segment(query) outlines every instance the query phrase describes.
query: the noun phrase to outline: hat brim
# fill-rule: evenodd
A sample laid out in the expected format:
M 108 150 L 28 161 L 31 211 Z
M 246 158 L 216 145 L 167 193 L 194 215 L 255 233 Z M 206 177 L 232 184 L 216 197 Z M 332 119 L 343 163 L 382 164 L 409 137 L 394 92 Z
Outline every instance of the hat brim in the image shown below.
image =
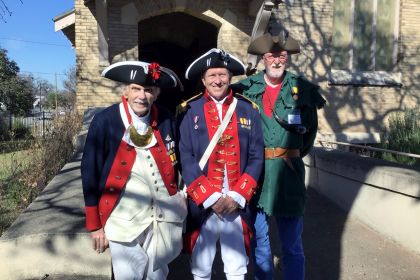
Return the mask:
M 174 72 L 171 70 L 161 66 L 159 66 L 160 74 L 158 78 L 154 79 L 152 77 L 149 73 L 149 67 L 150 63 L 139 61 L 126 61 L 122 62 L 118 62 L 111 65 L 104 69 L 101 75 L 106 78 L 111 79 L 111 80 L 128 84 L 134 83 L 143 86 L 154 86 L 162 88 L 169 88 L 177 86 L 177 79 Z
M 213 48 L 198 58 L 193 62 L 190 65 L 187 69 L 185 74 L 185 78 L 189 80 L 198 79 L 210 68 L 226 68 L 231 72 L 233 76 L 245 74 L 246 68 L 244 64 L 237 58 L 231 54 L 224 51 L 220 49 Z
M 280 51 L 284 50 L 289 52 L 291 54 L 296 54 L 300 52 L 300 48 L 299 44 L 296 40 L 289 36 L 285 38 L 281 35 L 277 36 L 273 36 L 268 33 L 260 36 L 253 40 L 250 44 L 247 53 L 255 55 L 263 55 L 266 53 Z

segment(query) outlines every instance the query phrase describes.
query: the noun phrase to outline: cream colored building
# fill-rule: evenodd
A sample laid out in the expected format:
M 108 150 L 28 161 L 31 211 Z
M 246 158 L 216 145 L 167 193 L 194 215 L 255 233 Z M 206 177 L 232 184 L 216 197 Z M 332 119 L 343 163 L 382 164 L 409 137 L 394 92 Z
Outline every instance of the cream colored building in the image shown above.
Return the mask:
M 320 112 L 320 132 L 324 137 L 351 142 L 377 142 L 391 113 L 398 112 L 417 106 L 420 96 L 420 20 L 420 7 L 417 0 L 289 0 L 279 5 L 278 17 L 284 26 L 301 44 L 301 53 L 292 57 L 290 70 L 302 75 L 320 86 L 322 95 L 327 99 L 328 105 Z M 182 78 L 187 66 L 198 56 L 213 47 L 222 48 L 247 61 L 246 51 L 255 21 L 261 19 L 258 12 L 262 4 L 270 5 L 270 1 L 256 0 L 156 0 L 152 1 L 138 0 L 75 0 L 75 9 L 54 18 L 56 29 L 63 31 L 76 48 L 77 64 L 77 108 L 82 111 L 90 107 L 107 106 L 120 100 L 120 94 L 116 84 L 100 77 L 101 71 L 111 63 L 126 60 L 156 61 L 172 69 Z M 174 91 L 164 93 L 160 98 L 162 103 L 173 109 L 177 103 L 195 94 L 197 84 L 183 80 L 186 90 L 182 93 Z

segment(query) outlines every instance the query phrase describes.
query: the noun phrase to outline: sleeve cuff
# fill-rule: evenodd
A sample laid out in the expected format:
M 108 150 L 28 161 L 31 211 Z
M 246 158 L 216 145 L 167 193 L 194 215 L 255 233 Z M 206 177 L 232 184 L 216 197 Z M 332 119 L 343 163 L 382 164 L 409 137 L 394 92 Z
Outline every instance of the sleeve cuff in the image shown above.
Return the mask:
M 243 209 L 244 208 L 246 203 L 246 199 L 240 194 L 234 191 L 228 191 L 227 194 L 230 197 L 236 202 L 238 203 L 241 209 Z
M 204 175 L 201 175 L 187 187 L 187 192 L 190 198 L 198 205 L 202 204 L 205 200 L 206 200 L 214 193 L 220 191 L 218 188 L 212 186 L 210 182 L 208 180 Z
M 98 208 L 98 206 L 87 206 L 85 207 L 86 215 L 86 228 L 90 231 L 92 231 L 102 228 L 102 222 L 101 224 Z
M 219 200 L 218 199 L 223 195 L 221 193 L 217 192 L 214 193 L 208 198 L 203 202 L 203 207 L 206 209 L 210 207 L 215 203 Z
M 232 191 L 236 192 L 246 199 L 247 202 L 249 202 L 256 191 L 257 187 L 257 183 L 255 179 L 248 174 L 244 173 L 232 189 Z

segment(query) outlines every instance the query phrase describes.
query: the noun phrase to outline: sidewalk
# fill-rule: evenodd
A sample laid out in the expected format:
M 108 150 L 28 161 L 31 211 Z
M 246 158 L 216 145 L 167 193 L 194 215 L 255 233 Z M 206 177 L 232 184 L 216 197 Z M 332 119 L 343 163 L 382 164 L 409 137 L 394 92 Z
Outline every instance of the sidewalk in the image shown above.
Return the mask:
M 420 280 L 420 257 L 369 228 L 355 219 L 348 219 L 346 213 L 340 209 L 326 198 L 309 188 L 303 238 L 306 254 L 306 280 L 368 280 L 372 279 L 391 280 Z M 170 272 L 168 280 L 186 280 L 193 279 L 190 274 L 189 269 L 188 257 L 182 254 L 170 266 Z M 279 261 L 280 252 L 278 240 L 273 237 L 273 252 L 275 256 L 277 279 L 282 279 Z M 219 258 L 215 263 L 212 280 L 224 279 L 223 266 Z M 249 274 L 246 279 L 253 279 Z M 252 274 L 252 266 L 249 270 Z
M 110 279 L 110 259 L 109 250 L 104 254 L 98 255 L 92 250 L 90 237 L 84 228 L 84 215 L 80 173 L 80 154 L 70 161 L 31 205 L 0 238 L 0 279 L 44 279 L 51 280 Z M 312 189 L 309 188 L 304 230 L 304 244 L 306 252 L 306 280 L 368 280 L 372 279 L 391 280 L 420 280 L 420 256 L 400 246 L 356 220 L 348 218 L 346 213 Z M 182 254 L 170 266 L 169 280 L 191 280 L 188 256 Z M 219 256 L 214 265 L 213 280 L 225 279 L 221 261 Z M 281 279 L 279 260 L 280 253 L 278 241 L 273 237 L 273 248 L 277 270 L 277 279 Z M 252 279 L 252 265 L 251 264 L 246 280 Z

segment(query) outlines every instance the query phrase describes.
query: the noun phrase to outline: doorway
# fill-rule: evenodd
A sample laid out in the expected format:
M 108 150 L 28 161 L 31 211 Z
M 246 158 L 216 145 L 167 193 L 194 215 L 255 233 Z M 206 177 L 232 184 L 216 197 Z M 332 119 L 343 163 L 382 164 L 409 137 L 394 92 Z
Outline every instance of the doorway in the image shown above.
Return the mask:
M 212 48 L 217 48 L 217 38 L 219 27 L 203 20 L 181 12 L 177 12 L 150 18 L 139 22 L 139 60 L 150 62 L 157 62 L 161 65 L 169 68 L 177 74 L 185 88 L 182 93 L 179 88 L 173 89 L 167 89 L 162 92 L 157 103 L 167 108 L 174 113 L 177 105 L 193 96 L 197 94 L 202 90 L 201 81 L 190 81 L 185 79 L 185 72 L 188 66 L 197 58 Z

